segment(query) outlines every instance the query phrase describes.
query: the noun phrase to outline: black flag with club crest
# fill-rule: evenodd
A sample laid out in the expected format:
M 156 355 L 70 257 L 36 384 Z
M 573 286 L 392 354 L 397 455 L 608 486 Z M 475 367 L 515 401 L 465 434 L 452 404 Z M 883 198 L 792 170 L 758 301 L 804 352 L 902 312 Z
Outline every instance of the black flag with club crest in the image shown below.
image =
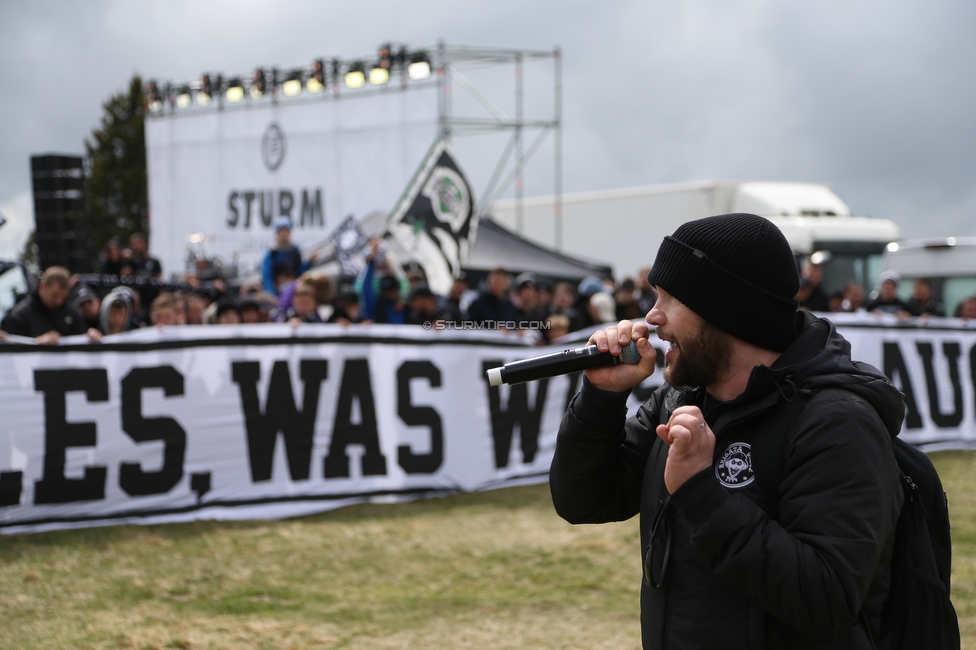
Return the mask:
M 453 157 L 446 142 L 440 139 L 431 149 L 388 222 L 389 230 L 408 253 L 424 268 L 430 288 L 437 293 L 446 294 L 459 273 L 476 235 L 478 219 L 470 186 Z

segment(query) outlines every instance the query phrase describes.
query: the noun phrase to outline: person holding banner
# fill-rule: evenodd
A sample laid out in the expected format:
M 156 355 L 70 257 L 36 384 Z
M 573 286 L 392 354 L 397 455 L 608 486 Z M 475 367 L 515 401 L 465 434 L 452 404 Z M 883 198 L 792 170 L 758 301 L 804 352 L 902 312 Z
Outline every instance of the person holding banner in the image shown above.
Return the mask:
M 549 480 L 556 513 L 572 523 L 622 521 L 639 513 L 644 575 L 641 590 L 642 639 L 644 648 L 871 648 L 879 633 L 881 609 L 888 590 L 892 544 L 903 497 L 890 440 L 900 432 L 905 409 L 901 394 L 879 370 L 851 361 L 850 346 L 829 321 L 797 309 L 798 276 L 790 245 L 774 224 L 753 214 L 728 214 L 687 222 L 662 242 L 648 279 L 660 294 L 643 322 L 624 321 L 593 333 L 588 342 L 614 355 L 635 340 L 641 361 L 585 370 L 582 389 L 572 400 L 559 429 Z M 656 352 L 649 342 L 649 324 L 666 347 L 665 383 L 628 420 L 626 402 L 631 390 L 655 371 Z
M 37 343 L 45 345 L 57 345 L 62 336 L 87 334 L 90 341 L 97 342 L 101 341 L 101 332 L 95 328 L 89 328 L 81 314 L 68 302 L 70 274 L 66 268 L 59 266 L 52 266 L 45 270 L 41 277 L 37 290 L 19 303 L 5 315 L 0 325 L 0 329 L 9 334 L 35 338 Z

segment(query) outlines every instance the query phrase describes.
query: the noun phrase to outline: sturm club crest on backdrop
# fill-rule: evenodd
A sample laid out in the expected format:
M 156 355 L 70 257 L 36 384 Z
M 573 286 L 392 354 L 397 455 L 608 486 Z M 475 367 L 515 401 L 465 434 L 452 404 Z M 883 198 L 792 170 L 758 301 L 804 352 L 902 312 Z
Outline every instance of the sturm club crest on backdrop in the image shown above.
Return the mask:
M 284 159 L 286 151 L 286 141 L 283 132 L 277 123 L 271 123 L 262 138 L 262 157 L 266 167 L 272 172 L 277 170 L 280 166 Z
M 250 229 L 253 224 L 270 230 L 275 217 L 282 216 L 291 218 L 296 227 L 316 227 L 324 230 L 326 223 L 322 187 L 293 190 L 283 188 L 272 189 L 232 190 L 228 196 L 226 226 L 231 229 Z M 260 152 L 263 163 L 269 172 L 276 173 L 281 167 L 286 157 L 287 143 L 284 132 L 277 123 L 271 122 L 262 136 Z

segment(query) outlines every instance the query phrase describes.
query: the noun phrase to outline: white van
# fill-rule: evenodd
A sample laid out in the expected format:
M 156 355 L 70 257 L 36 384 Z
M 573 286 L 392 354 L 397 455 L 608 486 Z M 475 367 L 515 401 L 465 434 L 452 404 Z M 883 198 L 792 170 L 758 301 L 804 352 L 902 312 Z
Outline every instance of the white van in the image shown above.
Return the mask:
M 953 316 L 961 301 L 976 295 L 976 237 L 949 237 L 951 238 L 900 241 L 889 244 L 882 260 L 882 271 L 893 270 L 899 273 L 902 279 L 898 289 L 898 296 L 904 300 L 910 299 L 914 279 L 925 278 L 931 282 L 934 298 L 943 304 L 947 316 Z

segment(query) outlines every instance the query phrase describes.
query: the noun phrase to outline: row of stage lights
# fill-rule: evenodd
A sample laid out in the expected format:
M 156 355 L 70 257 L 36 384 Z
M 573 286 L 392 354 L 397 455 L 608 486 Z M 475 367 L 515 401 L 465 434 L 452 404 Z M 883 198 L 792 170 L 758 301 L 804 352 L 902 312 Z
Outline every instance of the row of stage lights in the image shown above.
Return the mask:
M 386 86 L 396 69 L 412 80 L 423 80 L 431 75 L 431 60 L 425 51 L 408 52 L 403 46 L 395 54 L 389 44 L 380 47 L 378 59 L 369 67 L 362 59 L 346 63 L 334 58 L 328 63 L 323 59 L 316 59 L 311 66 L 283 72 L 276 69 L 268 70 L 259 67 L 250 78 L 234 77 L 225 80 L 221 75 L 204 74 L 199 81 L 175 86 L 149 81 L 146 86 L 147 107 L 151 113 L 161 113 L 168 103 L 177 109 L 184 109 L 194 105 L 207 106 L 222 95 L 226 103 L 239 103 L 249 96 L 253 99 L 260 99 L 278 92 L 285 97 L 294 97 L 303 93 L 316 94 L 324 92 L 329 81 L 337 91 L 341 80 L 347 89 L 363 88 L 368 81 L 371 86 Z

